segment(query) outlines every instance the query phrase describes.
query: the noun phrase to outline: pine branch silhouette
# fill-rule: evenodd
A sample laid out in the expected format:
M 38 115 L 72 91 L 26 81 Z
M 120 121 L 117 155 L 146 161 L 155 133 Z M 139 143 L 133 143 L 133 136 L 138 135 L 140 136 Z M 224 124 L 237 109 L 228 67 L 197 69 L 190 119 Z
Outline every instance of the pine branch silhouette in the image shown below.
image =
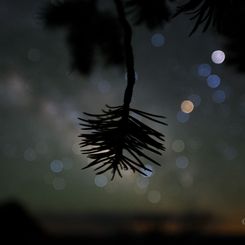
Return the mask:
M 65 0 L 61 1 L 56 1 L 49 3 L 40 10 L 39 16 L 43 21 L 46 27 L 50 29 L 61 28 L 61 27 L 65 29 L 67 34 L 67 41 L 72 60 L 71 61 L 71 69 L 78 71 L 82 74 L 87 75 L 91 73 L 95 62 L 96 62 L 96 55 L 99 53 L 103 59 L 104 65 L 122 66 L 123 62 L 124 63 L 122 50 L 123 50 L 121 39 L 121 27 L 117 22 L 115 17 L 110 11 L 99 11 L 96 0 Z
M 112 180 L 114 177 L 116 172 L 122 177 L 120 170 L 126 170 L 130 169 L 138 172 L 144 175 L 146 175 L 142 170 L 152 171 L 146 167 L 140 158 L 140 156 L 158 165 L 161 165 L 144 153 L 143 150 L 147 150 L 154 153 L 161 155 L 160 151 L 165 149 L 160 141 L 164 141 L 164 136 L 160 133 L 141 122 L 128 113 L 132 112 L 148 119 L 152 121 L 165 124 L 155 118 L 164 118 L 159 116 L 154 115 L 141 111 L 123 106 L 113 107 L 107 106 L 107 110 L 103 110 L 103 114 L 96 115 L 84 113 L 92 119 L 85 119 L 79 118 L 82 122 L 83 130 L 94 131 L 90 134 L 82 134 L 83 140 L 80 147 L 86 148 L 88 146 L 92 148 L 82 150 L 83 153 L 88 154 L 89 159 L 90 158 L 94 160 L 83 169 L 96 166 L 95 171 L 98 171 L 97 174 L 101 174 L 109 170 L 112 170 Z M 129 153 L 130 157 L 125 155 L 123 151 Z
M 123 59 L 122 34 L 122 27 L 118 22 L 114 14 L 107 10 L 98 9 L 98 0 L 57 0 L 48 3 L 39 11 L 39 15 L 46 27 L 51 29 L 58 28 L 65 28 L 67 35 L 67 42 L 71 57 L 71 69 L 79 72 L 84 75 L 89 75 L 92 71 L 94 64 L 98 61 L 96 58 L 98 51 L 102 58 L 102 62 L 107 66 L 122 66 L 126 60 Z M 153 1 L 143 0 L 121 0 L 124 4 L 125 14 L 131 19 L 134 25 L 144 25 L 150 30 L 163 26 L 166 22 L 171 21 L 177 16 L 183 13 L 188 15 L 193 26 L 190 35 L 194 34 L 200 27 L 204 33 L 211 26 L 226 38 L 226 42 L 224 46 L 228 58 L 226 64 L 234 65 L 240 71 L 244 72 L 245 68 L 244 55 L 245 51 L 243 30 L 245 25 L 245 7 L 244 0 L 222 0 L 189 0 L 182 3 L 175 0 L 157 0 Z M 169 3 L 170 1 L 175 7 L 170 8 Z M 177 6 L 177 12 L 173 11 Z
M 194 34 L 202 25 L 203 27 L 202 31 L 205 32 L 211 25 L 220 34 L 225 37 L 225 42 L 224 46 L 225 52 L 230 59 L 226 59 L 226 64 L 235 66 L 240 72 L 245 72 L 245 64 L 244 60 L 245 50 L 244 44 L 245 38 L 243 34 L 243 30 L 245 26 L 245 0 L 235 0 L 237 1 L 229 0 L 190 0 L 186 3 L 178 6 L 177 11 L 173 16 L 173 18 L 177 16 L 182 13 L 189 15 L 192 23 L 193 21 L 193 27 L 189 35 Z
M 150 29 L 161 27 L 164 23 L 182 13 L 190 15 L 190 19 L 194 24 L 190 36 L 202 26 L 204 32 L 212 25 L 228 40 L 226 45 L 227 49 L 226 53 L 229 58 L 228 63 L 236 65 L 240 70 L 245 71 L 244 58 L 244 36 L 242 31 L 245 21 L 244 1 L 240 0 L 235 1 L 229 0 L 190 0 L 178 7 L 175 15 L 168 5 L 168 0 L 149 1 L 145 0 L 114 0 L 119 19 L 109 12 L 100 10 L 96 0 L 64 0 L 48 4 L 41 15 L 45 22 L 46 26 L 51 28 L 64 27 L 67 31 L 67 38 L 72 58 L 72 67 L 81 73 L 87 75 L 91 72 L 98 49 L 107 65 L 121 65 L 125 62 L 127 73 L 127 86 L 125 91 L 123 105 L 115 107 L 107 106 L 100 115 L 85 113 L 87 119 L 80 118 L 83 129 L 86 133 L 81 133 L 82 140 L 81 144 L 82 152 L 87 154 L 93 161 L 84 168 L 94 167 L 98 174 L 111 170 L 113 179 L 117 172 L 121 177 L 121 169 L 130 169 L 142 173 L 147 170 L 141 157 L 157 164 L 154 160 L 145 154 L 144 150 L 159 154 L 165 149 L 163 145 L 164 135 L 147 126 L 134 117 L 133 112 L 153 122 L 165 124 L 161 121 L 162 117 L 134 109 L 130 107 L 135 82 L 134 57 L 131 43 L 132 35 L 132 29 L 126 17 L 132 17 L 134 25 L 144 24 Z
M 139 25 L 143 23 L 150 29 L 154 29 L 160 27 L 162 27 L 165 23 L 169 21 L 172 14 L 169 7 L 167 3 L 169 1 L 167 0 L 157 0 L 153 1 L 145 0 L 126 0 L 125 3 L 125 10 L 127 14 L 128 15 L 132 16 L 133 23 L 136 25 Z
M 132 38 L 132 30 L 130 25 L 126 18 L 123 5 L 121 0 L 114 0 L 120 22 L 123 28 L 124 34 L 124 49 L 127 73 L 127 85 L 124 96 L 124 102 L 122 106 L 112 107 L 107 105 L 107 110 L 102 110 L 103 114 L 93 114 L 85 113 L 90 119 L 78 118 L 82 121 L 80 125 L 83 126 L 82 130 L 88 130 L 92 132 L 85 134 L 83 133 L 79 136 L 82 137 L 81 147 L 86 149 L 82 149 L 83 153 L 88 154 L 88 157 L 92 159 L 91 163 L 87 165 L 84 169 L 91 167 L 95 167 L 96 174 L 101 174 L 107 171 L 112 170 L 112 180 L 117 172 L 122 178 L 121 170 L 126 170 L 130 169 L 135 172 L 138 172 L 144 175 L 146 174 L 142 170 L 152 171 L 146 167 L 141 159 L 142 157 L 158 165 L 161 165 L 148 156 L 142 151 L 146 150 L 161 155 L 161 151 L 165 149 L 162 142 L 164 141 L 164 135 L 141 122 L 129 113 L 132 112 L 152 121 L 166 125 L 167 124 L 157 119 L 163 119 L 164 117 L 158 116 L 135 109 L 130 108 L 130 103 L 132 98 L 135 81 L 134 58 L 131 42 Z M 126 152 L 130 155 L 129 157 L 124 154 Z
M 181 13 L 185 13 L 191 16 L 190 20 L 194 22 L 195 21 L 193 28 L 189 35 L 191 36 L 202 24 L 204 25 L 202 31 L 205 32 L 211 25 L 215 27 L 219 30 L 221 29 L 222 21 L 223 23 L 225 17 L 227 17 L 227 13 L 231 7 L 232 5 L 232 1 L 230 0 L 222 0 L 224 1 L 216 0 L 191 0 L 186 3 L 180 6 L 179 6 L 177 11 L 173 17 L 175 17 Z

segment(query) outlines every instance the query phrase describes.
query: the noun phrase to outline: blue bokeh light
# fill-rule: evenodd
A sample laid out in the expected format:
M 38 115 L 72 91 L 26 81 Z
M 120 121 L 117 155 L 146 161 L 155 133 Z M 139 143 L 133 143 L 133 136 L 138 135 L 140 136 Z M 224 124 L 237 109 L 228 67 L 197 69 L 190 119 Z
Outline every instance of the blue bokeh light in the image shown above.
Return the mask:
M 24 153 L 24 159 L 27 161 L 31 161 L 29 162 L 36 160 L 37 156 L 36 158 L 36 151 L 35 153 L 34 149 L 30 148 L 27 148 Z
M 224 91 L 222 90 L 218 90 L 214 92 L 212 96 L 212 98 L 215 103 L 223 103 L 225 101 L 226 97 L 226 95 Z
M 95 181 L 95 185 L 98 187 L 105 187 L 107 185 L 108 181 L 107 176 L 103 175 L 96 175 L 94 181 Z
M 61 172 L 62 171 L 64 166 L 63 167 L 63 162 L 59 160 L 53 160 L 50 164 L 50 168 L 52 172 L 57 173 Z
M 209 75 L 207 79 L 207 83 L 210 88 L 216 88 L 220 85 L 221 81 L 221 79 L 218 75 L 214 74 L 210 75 Z
M 183 169 L 187 168 L 187 167 L 189 163 L 189 161 L 187 157 L 185 156 L 180 156 L 176 158 L 176 166 L 179 168 Z
M 200 96 L 196 94 L 193 94 L 189 96 L 188 99 L 193 102 L 194 106 L 197 107 L 200 105 L 201 101 L 201 97 Z
M 150 171 L 143 169 L 142 171 L 145 175 L 142 176 L 145 177 L 151 177 L 154 173 L 153 167 L 149 164 L 146 164 L 146 168 L 150 170 Z
M 181 111 L 180 110 L 177 114 L 177 116 L 176 116 L 178 121 L 181 123 L 185 123 L 189 120 L 190 116 L 188 113 L 185 113 Z
M 210 75 L 212 70 L 210 65 L 208 64 L 200 64 L 198 67 L 198 75 L 204 77 L 206 77 Z
M 98 90 L 102 93 L 104 94 L 109 92 L 111 88 L 111 86 L 109 82 L 105 80 L 101 81 L 100 81 L 97 86 L 98 86 Z
M 154 47 L 160 47 L 164 45 L 165 41 L 165 37 L 160 33 L 157 33 L 153 34 L 151 38 L 151 42 Z

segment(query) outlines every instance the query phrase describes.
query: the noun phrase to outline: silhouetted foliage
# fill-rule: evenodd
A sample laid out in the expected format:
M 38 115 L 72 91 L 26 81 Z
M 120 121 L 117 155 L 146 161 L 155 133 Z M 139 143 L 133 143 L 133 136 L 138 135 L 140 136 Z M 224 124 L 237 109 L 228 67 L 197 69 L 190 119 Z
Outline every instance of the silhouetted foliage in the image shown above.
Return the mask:
M 165 0 L 157 0 L 153 1 L 145 0 L 126 0 L 125 6 L 126 12 L 127 14 L 132 16 L 133 18 L 133 23 L 137 25 L 141 24 L 145 24 L 148 28 L 153 29 L 158 27 L 162 27 L 164 23 L 170 20 L 171 12 L 167 3 L 169 1 Z
M 190 34 L 191 35 L 197 30 L 199 26 L 203 24 L 204 25 L 203 30 L 204 33 L 207 30 L 210 25 L 217 27 L 219 29 L 227 13 L 231 7 L 232 4 L 230 0 L 222 0 L 224 1 L 216 0 L 191 0 L 186 3 L 178 7 L 177 14 L 176 12 L 175 16 L 180 14 L 181 13 L 185 13 L 191 16 L 190 20 L 196 21 L 195 22 L 194 26 Z
M 91 148 L 82 151 L 94 160 L 85 168 L 94 166 L 98 175 L 112 169 L 112 179 L 116 172 L 121 176 L 120 169 L 130 169 L 141 173 L 147 169 L 139 157 L 143 157 L 155 163 L 153 159 L 144 154 L 142 150 L 146 149 L 158 154 L 164 149 L 162 143 L 153 139 L 163 140 L 163 135 L 147 126 L 132 116 L 129 112 L 133 112 L 154 121 L 158 116 L 130 108 L 135 81 L 134 60 L 133 50 L 131 45 L 132 37 L 132 29 L 126 17 L 132 17 L 134 25 L 144 24 L 150 29 L 160 27 L 166 22 L 182 13 L 190 15 L 190 20 L 194 22 L 194 26 L 190 34 L 191 36 L 201 25 L 204 33 L 211 25 L 228 39 L 227 46 L 230 63 L 236 65 L 241 70 L 245 70 L 244 54 L 245 50 L 243 43 L 244 39 L 241 27 L 244 27 L 245 6 L 244 1 L 239 0 L 235 1 L 227 0 L 222 1 L 216 0 L 190 0 L 180 5 L 174 0 L 177 8 L 175 12 L 168 5 L 168 0 L 162 0 L 151 1 L 143 0 L 112 0 L 116 7 L 118 18 L 107 11 L 99 11 L 96 0 L 63 0 L 65 1 L 48 4 L 42 13 L 46 26 L 51 28 L 58 27 L 66 27 L 68 34 L 68 41 L 73 59 L 72 67 L 84 74 L 89 74 L 95 61 L 95 54 L 98 49 L 101 53 L 107 65 L 120 65 L 125 64 L 127 73 L 127 86 L 125 92 L 123 106 L 109 107 L 100 115 L 84 113 L 94 119 L 81 119 L 85 130 L 90 130 L 89 134 L 81 134 L 82 140 L 81 146 Z M 127 151 L 133 158 L 128 158 L 122 151 Z
M 194 22 L 194 26 L 190 34 L 191 36 L 201 26 L 203 26 L 203 33 L 211 26 L 212 26 L 222 35 L 226 38 L 226 42 L 225 47 L 227 56 L 226 63 L 237 67 L 239 71 L 245 71 L 245 61 L 244 57 L 245 53 L 245 48 L 244 44 L 245 38 L 243 34 L 243 31 L 245 27 L 245 0 L 222 0 L 224 1 L 216 0 L 189 0 L 188 2 L 178 7 L 177 11 L 174 16 L 174 17 L 182 13 L 190 15 L 190 20 Z
M 125 107 L 124 106 L 112 107 L 107 106 L 108 110 L 103 110 L 103 114 L 96 115 L 85 113 L 85 114 L 93 119 L 84 119 L 80 118 L 81 121 L 86 122 L 79 125 L 84 126 L 83 130 L 88 130 L 93 132 L 89 134 L 81 134 L 80 136 L 84 138 L 83 142 L 81 144 L 81 148 L 89 147 L 88 149 L 84 149 L 83 153 L 89 154 L 88 157 L 94 160 L 84 168 L 95 166 L 95 171 L 99 170 L 96 174 L 102 174 L 108 170 L 112 170 L 112 180 L 116 172 L 122 177 L 120 170 L 126 170 L 130 169 L 138 172 L 144 175 L 146 175 L 142 170 L 152 171 L 150 169 L 146 168 L 144 164 L 139 158 L 142 157 L 158 165 L 158 163 L 144 153 L 143 150 L 147 150 L 154 153 L 161 155 L 160 150 L 164 150 L 162 143 L 155 140 L 155 138 L 161 141 L 164 141 L 163 135 L 155 130 L 146 125 L 128 113 L 132 112 L 152 121 L 159 123 L 166 124 L 156 119 L 157 118 L 164 118 L 134 109 Z M 131 157 L 125 156 L 124 151 L 128 153 Z
M 103 110 L 103 114 L 97 115 L 85 113 L 87 115 L 95 119 L 80 119 L 87 124 L 80 124 L 86 127 L 82 130 L 90 130 L 90 134 L 81 134 L 82 140 L 81 147 L 90 147 L 89 149 L 83 150 L 93 161 L 84 168 L 95 166 L 95 171 L 99 170 L 96 174 L 101 174 L 109 170 L 112 170 L 112 180 L 117 172 L 122 178 L 121 171 L 122 169 L 136 171 L 145 175 L 143 171 L 144 170 L 152 171 L 150 169 L 146 168 L 140 157 L 143 157 L 159 165 L 158 163 L 151 158 L 144 154 L 142 150 L 146 149 L 157 154 L 161 154 L 159 150 L 164 150 L 162 143 L 157 141 L 156 139 L 163 141 L 163 135 L 155 130 L 147 126 L 132 116 L 129 112 L 133 112 L 153 121 L 160 123 L 165 124 L 155 119 L 157 116 L 130 108 L 130 104 L 132 97 L 135 80 L 134 60 L 133 51 L 131 44 L 132 38 L 132 30 L 130 25 L 126 18 L 123 5 L 121 0 L 114 0 L 120 22 L 123 29 L 124 42 L 125 62 L 127 70 L 127 85 L 124 96 L 124 103 L 122 106 L 114 107 L 107 106 L 109 110 L 107 111 Z M 124 153 L 126 150 L 132 157 L 127 157 Z
M 53 28 L 64 27 L 67 32 L 67 39 L 72 57 L 72 68 L 79 71 L 84 74 L 89 74 L 95 61 L 95 55 L 98 50 L 101 53 L 106 65 L 123 65 L 123 50 L 121 38 L 121 28 L 117 20 L 111 13 L 98 11 L 96 1 L 84 0 L 66 0 L 64 1 L 58 1 L 47 5 L 42 11 L 41 16 L 44 20 L 45 25 L 49 28 Z
M 106 65 L 122 65 L 124 60 L 123 61 L 122 33 L 121 28 L 116 17 L 107 11 L 98 11 L 97 0 L 66 0 L 62 1 L 55 1 L 48 4 L 42 10 L 40 15 L 44 22 L 46 27 L 51 28 L 65 28 L 67 32 L 67 39 L 72 59 L 72 69 L 77 70 L 83 74 L 89 74 L 95 62 L 95 54 L 98 49 L 101 53 Z M 128 14 L 132 16 L 134 24 L 145 24 L 151 29 L 162 26 L 165 22 L 169 20 L 171 13 L 167 5 L 167 0 L 158 0 L 153 2 L 145 0 L 127 0 L 125 3 L 125 8 Z
M 245 41 L 245 37 L 243 31 L 245 28 L 245 1 L 239 0 L 235 0 L 237 1 L 232 1 L 232 5 L 230 9 L 226 13 L 226 15 L 224 19 L 220 28 L 220 33 L 224 36 L 226 40 L 225 45 L 225 49 L 227 56 L 226 62 L 227 64 L 235 66 L 239 71 L 244 72 L 245 70 L 245 44 L 244 46 Z
M 106 65 L 123 65 L 124 61 L 122 38 L 122 29 L 116 17 L 111 13 L 107 11 L 99 11 L 96 0 L 64 0 L 47 4 L 43 9 L 41 16 L 44 20 L 45 24 L 48 28 L 55 28 L 62 27 L 66 29 L 67 33 L 67 39 L 72 59 L 72 69 L 77 70 L 83 74 L 89 74 L 95 62 L 96 52 L 100 52 Z M 170 0 L 178 7 L 175 13 L 168 5 L 168 0 L 162 0 L 150 1 L 144 0 L 124 0 L 123 2 L 126 14 L 130 17 L 135 25 L 145 24 L 149 29 L 161 27 L 168 21 L 171 21 L 175 17 L 183 13 L 189 15 L 191 20 L 194 24 L 193 28 L 190 34 L 191 36 L 201 26 L 204 33 L 211 25 L 221 34 L 225 36 L 227 40 L 226 51 L 230 58 L 226 60 L 227 64 L 235 65 L 240 71 L 245 71 L 245 62 L 243 58 L 245 53 L 243 30 L 245 26 L 245 5 L 243 0 L 238 0 L 234 1 L 230 0 L 189 0 L 182 4 L 175 0 Z
M 125 169 L 130 169 L 144 174 L 143 170 L 148 170 L 139 157 L 143 157 L 157 164 L 153 159 L 144 154 L 142 150 L 145 149 L 161 155 L 160 150 L 164 150 L 163 144 L 155 139 L 164 140 L 162 134 L 147 126 L 132 116 L 129 112 L 133 112 L 152 121 L 163 123 L 155 119 L 157 116 L 130 108 L 130 104 L 132 97 L 135 80 L 134 61 L 133 50 L 131 45 L 132 37 L 132 30 L 130 25 L 126 18 L 125 8 L 135 19 L 134 23 L 139 24 L 143 22 L 150 28 L 158 27 L 169 18 L 169 11 L 165 1 L 157 1 L 153 4 L 147 1 L 142 1 L 132 0 L 128 1 L 114 0 L 118 16 L 116 17 L 107 12 L 99 12 L 97 8 L 96 1 L 80 0 L 66 1 L 46 5 L 42 14 L 46 25 L 51 28 L 65 26 L 68 30 L 68 41 L 71 51 L 73 59 L 73 67 L 82 73 L 86 74 L 90 73 L 94 60 L 94 54 L 97 47 L 100 51 L 107 64 L 121 64 L 124 60 L 127 73 L 127 86 L 124 97 L 124 105 L 116 107 L 108 107 L 109 111 L 103 111 L 104 114 L 96 115 L 85 113 L 85 114 L 95 119 L 79 119 L 86 122 L 80 125 L 85 126 L 84 130 L 90 130 L 90 134 L 81 134 L 82 140 L 81 147 L 91 147 L 82 151 L 94 160 L 86 168 L 92 166 L 96 166 L 97 174 L 101 174 L 108 170 L 112 170 L 112 178 L 114 178 L 116 172 L 121 176 L 120 170 Z M 134 159 L 123 155 L 126 150 Z

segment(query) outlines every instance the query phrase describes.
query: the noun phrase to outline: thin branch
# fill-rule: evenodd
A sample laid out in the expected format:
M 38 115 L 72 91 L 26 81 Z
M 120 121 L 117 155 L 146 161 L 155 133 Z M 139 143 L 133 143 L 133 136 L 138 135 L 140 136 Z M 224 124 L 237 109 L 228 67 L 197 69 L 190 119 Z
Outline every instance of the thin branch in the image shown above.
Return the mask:
M 135 85 L 135 77 L 134 62 L 134 58 L 133 51 L 131 43 L 132 39 L 132 29 L 129 23 L 126 18 L 123 5 L 121 0 L 114 0 L 119 18 L 119 20 L 122 26 L 124 34 L 124 40 L 125 58 L 126 62 L 127 78 L 127 85 L 124 96 L 124 107 L 129 108 L 130 103 L 132 98 L 134 83 Z

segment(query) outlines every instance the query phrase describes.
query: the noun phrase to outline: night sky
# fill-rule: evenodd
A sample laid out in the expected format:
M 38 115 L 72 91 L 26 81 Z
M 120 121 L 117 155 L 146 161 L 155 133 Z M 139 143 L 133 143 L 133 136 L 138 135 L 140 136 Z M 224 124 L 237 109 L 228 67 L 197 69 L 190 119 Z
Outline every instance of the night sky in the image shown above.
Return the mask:
M 166 116 L 168 126 L 150 125 L 166 135 L 166 152 L 160 157 L 155 158 L 162 164 L 161 168 L 150 163 L 153 169 L 153 174 L 146 177 L 130 172 L 123 172 L 124 177 L 110 181 L 110 174 L 97 177 L 91 169 L 81 170 L 88 162 L 86 156 L 80 154 L 79 139 L 80 130 L 78 117 L 84 112 L 98 113 L 106 105 L 121 105 L 126 82 L 124 68 L 105 67 L 97 63 L 91 75 L 83 76 L 70 69 L 70 56 L 67 48 L 65 30 L 52 31 L 45 29 L 36 14 L 46 1 L 39 0 L 33 1 L 1 0 L 0 5 L 0 142 L 1 159 L 0 168 L 0 202 L 12 199 L 17 200 L 37 215 L 45 213 L 103 213 L 109 212 L 130 214 L 135 212 L 148 213 L 167 213 L 204 212 L 227 219 L 227 225 L 231 221 L 241 227 L 241 222 L 245 217 L 245 157 L 244 146 L 245 132 L 244 128 L 245 116 L 245 74 L 239 73 L 231 66 L 226 65 L 227 55 L 224 60 L 213 52 L 217 50 L 225 51 L 224 46 L 225 40 L 211 29 L 205 33 L 197 32 L 191 37 L 187 37 L 191 29 L 191 24 L 186 16 L 180 16 L 162 29 L 150 31 L 143 27 L 134 27 L 133 44 L 137 77 L 132 107 L 152 113 Z

